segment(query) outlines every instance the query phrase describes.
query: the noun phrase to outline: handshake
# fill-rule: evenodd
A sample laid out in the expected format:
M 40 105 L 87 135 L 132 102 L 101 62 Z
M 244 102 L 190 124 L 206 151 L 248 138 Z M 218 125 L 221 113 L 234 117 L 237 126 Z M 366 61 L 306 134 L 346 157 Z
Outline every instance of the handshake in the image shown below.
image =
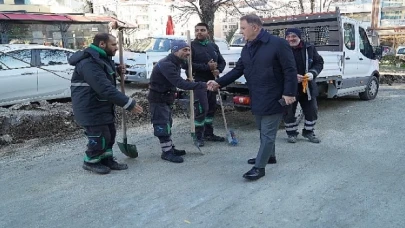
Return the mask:
M 219 89 L 220 85 L 214 80 L 209 80 L 207 83 L 207 90 L 213 91 L 217 91 Z

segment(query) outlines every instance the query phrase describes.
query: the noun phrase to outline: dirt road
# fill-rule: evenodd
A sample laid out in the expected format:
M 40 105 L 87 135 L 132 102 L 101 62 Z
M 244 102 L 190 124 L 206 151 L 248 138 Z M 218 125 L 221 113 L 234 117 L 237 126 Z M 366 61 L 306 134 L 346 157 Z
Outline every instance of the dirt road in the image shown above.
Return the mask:
M 86 138 L 57 141 L 33 147 L 35 141 L 3 152 L 4 156 L 0 157 L 0 227 L 14 228 L 29 227 L 158 227 L 350 227 L 404 227 L 405 196 L 405 159 L 403 152 L 405 85 L 396 85 L 391 87 L 383 86 L 376 100 L 366 102 L 353 98 L 333 100 L 323 100 L 319 102 L 319 123 L 316 130 L 322 141 L 319 145 L 311 144 L 302 138 L 295 144 L 287 144 L 283 130 L 279 131 L 276 148 L 278 164 L 267 166 L 265 177 L 255 182 L 246 182 L 241 175 L 252 167 L 245 161 L 256 154 L 258 147 L 258 134 L 250 112 L 230 114 L 228 122 L 235 131 L 240 142 L 240 146 L 232 147 L 224 143 L 207 143 L 203 149 L 206 154 L 202 155 L 192 146 L 187 120 L 175 119 L 174 141 L 178 147 L 188 150 L 183 164 L 174 164 L 160 160 L 160 151 L 157 139 L 153 137 L 150 124 L 129 130 L 130 142 L 136 144 L 141 152 L 138 159 L 128 159 L 115 148 L 115 155 L 119 161 L 128 163 L 130 169 L 101 176 L 84 171 L 81 166 Z M 225 134 L 219 115 L 215 122 L 218 134 Z

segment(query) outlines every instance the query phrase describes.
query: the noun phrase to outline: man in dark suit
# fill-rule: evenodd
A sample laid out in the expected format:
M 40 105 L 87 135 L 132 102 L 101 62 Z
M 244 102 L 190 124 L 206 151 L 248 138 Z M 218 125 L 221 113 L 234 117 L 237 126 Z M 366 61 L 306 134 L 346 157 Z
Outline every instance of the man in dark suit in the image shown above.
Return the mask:
M 294 102 L 298 84 L 296 67 L 293 54 L 291 48 L 286 40 L 271 35 L 262 28 L 262 21 L 257 15 L 245 15 L 240 20 L 240 29 L 247 43 L 242 49 L 241 56 L 234 69 L 219 79 L 207 83 L 210 90 L 214 90 L 228 85 L 243 75 L 245 76 L 250 93 L 251 101 L 251 110 L 255 117 L 258 128 L 260 132 L 260 147 L 256 157 L 254 167 L 242 176 L 249 180 L 257 180 L 265 175 L 265 167 L 267 163 L 276 163 L 275 148 L 275 142 L 277 131 L 283 115 L 284 109 L 279 100 L 283 98 L 287 106 Z

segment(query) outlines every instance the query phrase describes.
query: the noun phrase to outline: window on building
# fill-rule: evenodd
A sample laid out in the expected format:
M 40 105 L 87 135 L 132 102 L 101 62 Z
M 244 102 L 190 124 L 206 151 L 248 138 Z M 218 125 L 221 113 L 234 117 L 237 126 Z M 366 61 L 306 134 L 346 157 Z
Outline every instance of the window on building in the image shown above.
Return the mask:
M 352 50 L 356 49 L 355 48 L 355 29 L 354 25 L 349 23 L 345 23 L 344 26 L 344 43 L 347 49 Z
M 4 0 L 0 0 L 0 4 L 4 4 Z
M 25 2 L 27 1 L 23 0 L 14 0 L 14 4 L 17 5 L 25 5 L 26 3 Z

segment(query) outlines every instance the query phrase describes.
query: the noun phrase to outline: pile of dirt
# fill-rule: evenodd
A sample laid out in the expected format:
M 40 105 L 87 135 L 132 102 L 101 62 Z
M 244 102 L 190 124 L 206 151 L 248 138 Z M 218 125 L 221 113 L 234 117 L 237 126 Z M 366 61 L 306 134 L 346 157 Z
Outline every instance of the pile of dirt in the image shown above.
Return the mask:
M 6 108 L 0 108 L 0 147 L 5 145 L 24 142 L 26 140 L 38 138 L 46 139 L 51 138 L 71 137 L 82 133 L 81 128 L 75 122 L 71 102 L 61 103 L 49 103 L 45 101 L 35 103 L 27 103 L 19 104 Z M 150 121 L 149 110 L 149 105 L 146 97 L 147 93 L 145 90 L 131 95 L 145 111 L 141 114 L 134 114 L 127 112 L 127 126 L 132 127 L 144 124 Z M 180 102 L 176 102 L 173 108 L 174 112 L 174 117 L 188 118 L 186 106 Z M 116 107 L 116 116 L 117 128 L 120 128 L 121 124 L 122 108 Z
M 403 75 L 397 75 L 385 74 L 380 76 L 380 84 L 387 84 L 391 86 L 392 84 L 397 83 L 405 83 L 405 74 Z

